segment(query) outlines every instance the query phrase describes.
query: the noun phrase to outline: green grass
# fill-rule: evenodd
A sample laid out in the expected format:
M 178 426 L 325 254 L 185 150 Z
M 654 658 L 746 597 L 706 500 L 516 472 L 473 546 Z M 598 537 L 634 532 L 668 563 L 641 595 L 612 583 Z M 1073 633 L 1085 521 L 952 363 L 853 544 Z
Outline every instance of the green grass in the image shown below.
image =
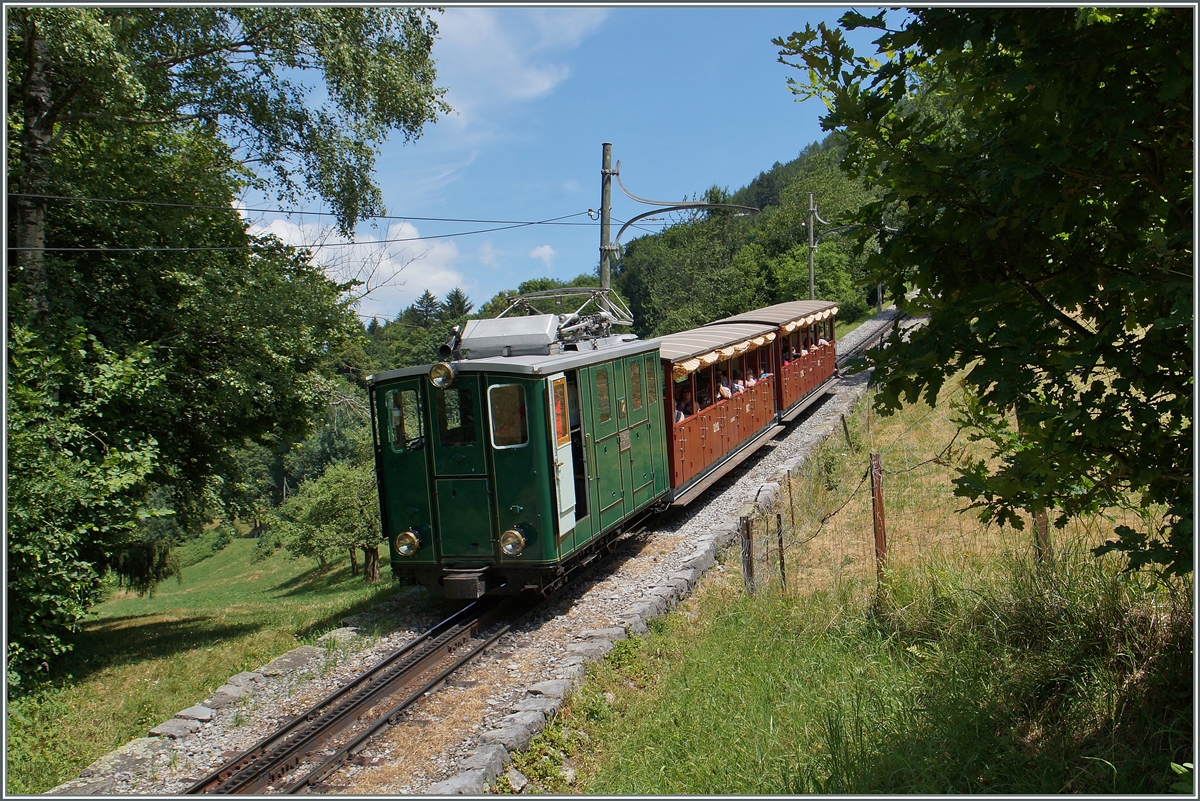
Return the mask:
M 588 683 L 563 709 L 561 726 L 586 732 L 586 744 L 558 748 L 581 768 L 578 784 L 552 791 L 612 794 L 1009 793 L 1166 793 L 1179 778 L 1170 764 L 1193 763 L 1191 582 L 1159 582 L 1149 575 L 1121 573 L 1117 559 L 1090 556 L 1098 532 L 1090 524 L 1054 531 L 1054 558 L 1043 564 L 1034 560 L 1030 533 L 983 529 L 955 511 L 963 504 L 952 497 L 949 468 L 929 461 L 955 433 L 952 425 L 920 404 L 867 427 L 858 414 L 848 415 L 854 448 L 837 431 L 798 475 L 797 518 L 843 509 L 820 527 L 802 527 L 806 544 L 789 552 L 789 591 L 781 592 L 777 581 L 752 598 L 744 592 L 736 553 L 727 554 L 724 574 L 712 574 L 694 598 L 643 637 L 624 641 L 589 671 Z M 869 491 L 858 487 L 868 449 L 885 452 L 890 569 L 881 588 L 875 584 Z
M 1191 762 L 1191 620 L 1182 596 L 1169 601 L 1086 555 L 1061 559 L 1053 569 L 1014 561 L 1006 564 L 1007 578 L 974 583 L 936 568 L 891 576 L 891 601 L 869 604 L 852 587 L 805 597 L 746 597 L 732 585 L 710 590 L 697 604 L 698 619 L 674 613 L 660 633 L 623 643 L 592 675 L 565 715 L 588 733 L 588 771 L 580 792 L 605 794 L 1012 793 L 1164 793 L 1174 780 L 1170 762 Z M 1143 615 L 1158 604 L 1161 620 Z
M 7 793 L 39 793 L 74 777 L 92 761 L 211 694 L 231 674 L 255 668 L 298 645 L 313 642 L 346 615 L 361 611 L 397 591 L 396 585 L 386 578 L 374 587 L 351 575 L 347 561 L 320 575 L 313 560 L 292 558 L 283 551 L 257 563 L 251 562 L 254 540 L 236 539 L 214 555 L 208 542 L 197 542 L 182 552 L 183 583 L 168 579 L 151 598 L 118 593 L 94 609 L 96 615 L 77 636 L 76 645 L 54 683 L 8 705 Z

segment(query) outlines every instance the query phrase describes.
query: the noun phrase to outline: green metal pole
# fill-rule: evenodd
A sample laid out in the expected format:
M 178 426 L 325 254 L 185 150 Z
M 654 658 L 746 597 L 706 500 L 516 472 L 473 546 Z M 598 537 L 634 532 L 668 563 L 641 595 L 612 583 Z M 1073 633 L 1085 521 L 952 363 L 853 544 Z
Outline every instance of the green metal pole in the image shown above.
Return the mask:
M 612 143 L 603 143 L 602 172 L 601 232 L 600 263 L 600 283 L 602 289 L 610 289 L 611 213 Z
M 816 209 L 813 197 L 813 193 L 809 191 L 809 220 L 808 224 L 809 244 L 809 272 L 810 300 L 815 300 L 815 289 L 814 256 L 816 247 L 814 240 L 814 233 Z

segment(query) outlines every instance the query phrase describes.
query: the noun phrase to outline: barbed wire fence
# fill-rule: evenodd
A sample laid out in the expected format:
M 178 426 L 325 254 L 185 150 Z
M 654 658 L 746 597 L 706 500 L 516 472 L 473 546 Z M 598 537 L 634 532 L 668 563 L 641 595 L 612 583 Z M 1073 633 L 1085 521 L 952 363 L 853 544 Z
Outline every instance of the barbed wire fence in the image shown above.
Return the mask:
M 883 570 L 927 566 L 935 563 L 986 571 L 1006 553 L 1034 553 L 1040 558 L 1053 558 L 1054 550 L 1089 549 L 1101 543 L 1115 523 L 1137 518 L 1132 512 L 1111 512 L 1049 530 L 1049 547 L 1037 537 L 1033 519 L 1026 520 L 1024 530 L 982 521 L 967 499 L 954 495 L 955 462 L 966 453 L 983 453 L 954 421 L 952 405 L 910 407 L 904 414 L 881 420 L 872 410 L 869 392 L 845 415 L 827 438 L 782 478 L 773 509 L 741 518 L 742 569 L 750 591 L 780 591 L 795 595 L 847 585 L 874 586 Z

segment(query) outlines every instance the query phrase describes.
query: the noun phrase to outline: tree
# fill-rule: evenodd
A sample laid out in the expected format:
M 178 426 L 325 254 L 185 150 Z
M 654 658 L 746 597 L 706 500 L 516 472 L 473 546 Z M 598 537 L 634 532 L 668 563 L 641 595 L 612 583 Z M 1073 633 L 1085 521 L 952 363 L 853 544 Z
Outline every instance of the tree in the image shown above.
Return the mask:
M 348 234 L 357 221 L 382 212 L 382 195 L 371 177 L 376 145 L 397 129 L 410 141 L 420 135 L 423 125 L 449 109 L 437 87 L 430 51 L 437 27 L 423 8 L 189 8 L 168 6 L 151 8 L 12 8 L 7 19 L 10 167 L 19 189 L 14 234 L 31 317 L 44 324 L 50 305 L 42 256 L 47 195 L 60 195 L 52 176 L 53 152 L 66 130 L 84 125 L 108 132 L 133 128 L 201 128 L 234 143 L 243 165 L 252 165 L 258 185 L 274 185 L 283 199 L 310 192 L 330 202 L 342 232 Z M 294 76 L 316 70 L 323 76 L 328 102 L 313 105 Z
M 713 212 L 707 219 L 696 215 L 655 235 L 637 238 L 625 246 L 619 266 L 614 271 L 614 285 L 628 301 L 635 320 L 635 332 L 643 336 L 658 336 L 694 327 L 760 306 L 765 289 L 763 266 L 748 258 L 737 258 L 737 254 L 751 240 L 752 232 L 747 220 Z
M 88 607 L 100 597 L 100 579 L 110 572 L 139 593 L 152 591 L 157 582 L 176 572 L 169 550 L 179 537 L 193 535 L 215 515 L 252 513 L 262 470 L 246 453 L 303 438 L 322 402 L 319 374 L 325 355 L 355 323 L 340 290 L 306 256 L 269 238 L 251 238 L 232 204 L 236 185 L 223 144 L 199 130 L 182 135 L 151 128 L 108 133 L 79 125 L 56 145 L 53 168 L 66 194 L 81 197 L 126 196 L 206 201 L 192 206 L 72 203 L 51 205 L 46 220 L 47 246 L 104 245 L 85 252 L 50 250 L 47 283 L 56 301 L 46 326 L 26 325 L 19 278 L 11 261 L 7 392 L 21 406 L 10 405 L 8 582 L 10 610 L 23 610 L 9 617 L 9 665 L 18 680 L 49 669 Z M 70 560 L 71 570 L 47 570 L 62 560 Z M 145 170 L 147 160 L 162 171 Z
M 452 324 L 469 315 L 472 309 L 473 305 L 462 289 L 455 286 L 446 296 L 440 307 L 439 314 L 439 322 Z
M 830 108 L 821 125 L 846 134 L 845 170 L 877 186 L 880 195 L 856 214 L 859 249 L 878 233 L 880 252 L 867 261 L 872 274 L 909 313 L 930 315 L 928 325 L 873 357 L 880 410 L 896 409 L 903 399 L 933 401 L 947 376 L 962 372 L 970 398 L 963 420 L 996 445 L 997 467 L 976 461 L 965 465 L 957 489 L 995 519 L 1021 527 L 1020 513 L 1056 509 L 1059 519 L 1108 507 L 1131 506 L 1147 513 L 1144 525 L 1118 527 L 1106 550 L 1124 551 L 1131 567 L 1152 563 L 1179 574 L 1191 570 L 1193 541 L 1192 408 L 1193 127 L 1192 12 L 1183 8 L 910 9 L 899 28 L 889 28 L 886 11 L 870 18 L 851 12 L 840 18 L 843 29 L 877 29 L 878 61 L 853 54 L 839 30 L 822 26 L 776 40 L 783 61 L 806 71 L 793 90 L 822 97 Z
M 428 288 L 416 301 L 404 311 L 397 321 L 422 328 L 428 330 L 434 326 L 438 321 L 441 305 L 437 298 Z
M 128 436 L 108 443 L 88 425 L 115 397 L 142 397 L 162 381 L 162 371 L 150 364 L 145 349 L 122 356 L 111 353 L 77 326 L 64 335 L 70 348 L 48 347 L 43 340 L 23 326 L 11 326 L 7 345 L 8 393 L 6 410 L 7 484 L 6 535 L 7 570 L 6 617 L 7 621 L 6 666 L 9 688 L 24 686 L 37 674 L 47 674 L 52 660 L 69 649 L 68 635 L 101 593 L 100 572 L 94 567 L 136 540 L 139 518 L 152 514 L 144 502 L 144 482 L 154 467 L 157 451 L 153 439 Z M 83 372 L 84 355 L 98 362 L 99 368 L 87 372 L 79 392 L 66 405 L 58 399 L 57 387 Z M 161 565 L 160 575 L 170 572 L 170 565 Z
M 322 372 L 356 324 L 341 286 L 328 279 L 309 254 L 249 233 L 233 202 L 249 184 L 277 189 L 281 197 L 315 193 L 330 202 L 344 231 L 382 207 L 371 174 L 375 145 L 396 129 L 412 140 L 443 106 L 429 56 L 435 26 L 422 9 L 46 8 L 16 8 L 7 17 L 9 112 L 8 140 L 9 241 L 19 248 L 8 258 L 8 376 L 11 448 L 9 469 L 9 668 L 17 681 L 49 669 L 110 572 L 137 591 L 148 591 L 175 570 L 169 548 L 217 516 L 261 512 L 262 487 L 289 446 L 307 437 L 313 417 L 326 405 Z M 295 76 L 315 69 L 324 77 L 328 104 L 312 103 Z
M 364 554 L 364 579 L 371 582 L 379 581 L 379 545 L 383 542 L 378 505 L 378 496 L 373 463 L 365 460 L 357 465 L 341 462 L 331 465 L 320 477 L 303 483 L 295 494 L 278 510 L 279 532 L 288 550 L 298 555 L 317 558 L 323 566 L 338 553 L 346 549 L 361 549 Z

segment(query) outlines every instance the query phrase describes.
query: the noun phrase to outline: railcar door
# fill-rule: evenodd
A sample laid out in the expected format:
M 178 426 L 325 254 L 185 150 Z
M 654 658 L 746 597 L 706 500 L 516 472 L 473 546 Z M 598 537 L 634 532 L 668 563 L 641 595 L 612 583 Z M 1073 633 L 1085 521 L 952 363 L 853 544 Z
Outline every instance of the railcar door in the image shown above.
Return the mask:
M 425 545 L 433 541 L 433 511 L 431 505 L 430 478 L 427 460 L 428 446 L 427 428 L 424 416 L 424 403 L 419 380 L 409 380 L 378 390 L 375 399 L 378 425 L 377 444 L 377 462 L 382 521 L 389 544 L 390 556 L 393 563 L 430 563 L 435 559 L 432 547 L 424 547 L 414 556 L 403 559 L 394 551 L 394 538 L 399 532 L 412 529 Z
M 575 529 L 576 512 L 575 474 L 569 413 L 567 380 L 564 373 L 548 377 L 548 405 L 550 412 L 550 433 L 556 491 L 558 526 L 557 534 L 560 540 Z
M 612 362 L 591 367 L 588 371 L 591 385 L 593 445 L 596 494 L 600 524 L 594 533 L 599 533 L 620 521 L 625 515 L 624 503 L 625 497 L 619 428 L 622 415 L 620 407 L 623 398 L 622 385 Z
M 484 426 L 480 408 L 479 379 L 472 375 L 460 375 L 453 385 L 444 389 L 430 387 L 433 429 L 431 433 L 435 480 L 436 502 L 440 534 L 441 556 L 445 558 L 492 558 L 494 536 L 483 440 Z
M 625 359 L 628 401 L 628 432 L 624 434 L 625 454 L 628 460 L 629 478 L 626 483 L 626 492 L 629 499 L 627 513 L 645 505 L 655 494 L 655 480 L 652 453 L 652 439 L 653 429 L 649 418 L 651 406 L 647 389 L 647 358 L 644 353 Z

